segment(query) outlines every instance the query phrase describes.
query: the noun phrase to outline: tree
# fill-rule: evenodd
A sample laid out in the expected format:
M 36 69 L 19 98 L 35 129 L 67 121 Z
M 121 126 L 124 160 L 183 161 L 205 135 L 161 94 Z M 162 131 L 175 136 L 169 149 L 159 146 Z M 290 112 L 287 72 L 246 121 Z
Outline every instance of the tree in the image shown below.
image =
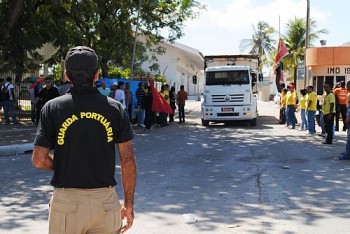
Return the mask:
M 240 44 L 240 50 L 243 51 L 249 50 L 250 55 L 251 54 L 255 54 L 259 55 L 260 59 L 262 62 L 259 69 L 262 70 L 263 65 L 268 63 L 268 55 L 269 55 L 271 51 L 275 49 L 274 44 L 276 44 L 275 40 L 272 39 L 273 36 L 275 32 L 274 28 L 270 26 L 269 25 L 268 23 L 263 21 L 259 21 L 256 28 L 253 24 L 253 31 L 252 38 L 250 39 L 243 39 Z
M 108 68 L 107 64 L 112 63 L 121 67 L 129 67 L 131 63 L 131 58 L 134 39 L 134 32 L 137 22 L 138 1 L 102 0 L 38 0 L 26 1 L 23 5 L 20 0 L 6 1 L 0 1 L 0 9 L 4 20 L 11 19 L 11 23 L 0 23 L 0 31 L 5 33 L 0 39 L 1 52 L 0 61 L 6 61 L 8 65 L 3 67 L 3 69 L 17 70 L 22 72 L 29 69 L 25 61 L 41 60 L 35 51 L 46 43 L 50 43 L 58 49 L 54 56 L 44 62 L 52 65 L 63 60 L 69 48 L 78 45 L 85 45 L 93 48 L 98 55 L 103 77 L 108 77 Z M 144 41 L 138 41 L 135 65 L 139 65 L 148 57 L 144 56 L 146 48 L 160 41 L 162 28 L 168 28 L 170 42 L 183 35 L 183 25 L 186 20 L 198 16 L 198 11 L 204 7 L 195 0 L 177 0 L 173 1 L 159 0 L 157 5 L 150 4 L 151 0 L 143 0 L 140 18 L 140 33 L 146 36 Z M 4 42 L 12 42 L 7 44 Z
M 286 26 L 286 33 L 282 37 L 290 54 L 284 59 L 284 68 L 289 71 L 293 78 L 295 86 L 297 79 L 297 68 L 298 62 L 303 61 L 305 53 L 306 24 L 305 18 L 299 18 L 295 17 L 294 19 L 289 21 Z M 319 34 L 328 33 L 326 29 L 316 30 L 317 25 L 316 21 L 311 19 L 310 22 L 310 42 L 312 47 L 312 41 L 319 38 Z
M 5 33 L 0 37 L 0 52 L 1 50 L 0 59 L 0 71 L 5 72 L 11 71 L 15 72 L 17 82 L 22 76 L 23 72 L 37 69 L 38 67 L 37 61 L 42 59 L 40 55 L 35 50 L 39 48 L 48 40 L 47 34 L 43 31 L 47 26 L 45 18 L 46 15 L 42 15 L 41 17 L 37 17 L 37 11 L 42 3 L 41 1 L 26 1 L 24 5 L 22 1 L 17 0 L 15 1 L 0 1 L 0 9 L 2 18 L 6 22 L 2 22 L 0 31 Z

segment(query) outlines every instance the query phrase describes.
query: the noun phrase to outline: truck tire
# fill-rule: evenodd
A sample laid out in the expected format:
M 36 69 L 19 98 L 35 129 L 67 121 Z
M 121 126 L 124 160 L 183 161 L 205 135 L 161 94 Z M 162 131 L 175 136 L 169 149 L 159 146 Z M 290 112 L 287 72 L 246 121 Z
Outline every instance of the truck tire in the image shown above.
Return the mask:
M 202 125 L 203 126 L 209 126 L 209 121 L 207 120 L 201 119 Z
M 255 119 L 250 120 L 250 126 L 256 126 L 257 124 L 257 118 L 253 118 Z

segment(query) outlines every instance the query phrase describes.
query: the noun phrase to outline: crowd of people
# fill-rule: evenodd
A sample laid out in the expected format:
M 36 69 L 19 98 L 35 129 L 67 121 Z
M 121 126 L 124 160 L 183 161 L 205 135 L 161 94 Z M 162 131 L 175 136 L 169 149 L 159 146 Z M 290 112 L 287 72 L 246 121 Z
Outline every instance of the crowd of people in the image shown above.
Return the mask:
M 297 110 L 300 110 L 300 116 L 301 122 L 299 131 L 307 131 L 308 134 L 316 134 L 315 123 L 317 123 L 321 128 L 319 135 L 326 137 L 322 144 L 332 144 L 336 132 L 340 129 L 339 124 L 341 115 L 343 126 L 342 131 L 347 131 L 350 120 L 350 100 L 349 96 L 350 92 L 350 82 L 346 83 L 343 81 L 338 83 L 333 88 L 327 81 L 324 85 L 324 92 L 321 98 L 318 98 L 314 90 L 313 86 L 309 86 L 305 89 L 300 89 L 300 95 L 296 94 L 294 83 L 290 83 L 287 87 L 283 84 L 280 86 L 282 87 L 280 99 L 280 124 L 285 124 L 285 126 L 291 129 L 295 129 L 297 121 L 296 114 Z M 350 160 L 350 135 L 348 130 L 349 147 L 347 143 L 347 150 L 339 156 L 339 160 Z
M 12 83 L 12 78 L 8 76 L 5 80 L 1 78 L 0 81 L 0 110 L 3 109 L 3 113 L 5 121 L 6 124 L 10 124 L 11 120 L 15 124 L 19 123 L 18 122 L 16 115 L 15 108 L 16 99 L 14 89 L 15 89 L 13 84 Z
M 164 127 L 175 121 L 174 118 L 175 111 L 178 107 L 179 117 L 179 123 L 185 123 L 185 114 L 184 110 L 185 102 L 188 97 L 183 85 L 176 94 L 174 86 L 169 89 L 169 84 L 162 85 L 159 93 L 164 99 L 167 105 L 171 107 L 172 113 L 158 112 L 152 112 L 153 96 L 152 91 L 149 86 L 148 82 L 139 82 L 134 96 L 136 99 L 134 103 L 133 94 L 128 82 L 119 81 L 112 84 L 109 88 L 105 82 L 96 82 L 96 86 L 100 94 L 111 97 L 121 103 L 128 114 L 129 120 L 132 124 L 136 124 L 146 129 L 146 131 L 151 130 L 151 126 L 155 124 L 161 127 Z M 37 127 L 41 110 L 45 103 L 57 97 L 65 94 L 72 86 L 71 82 L 67 81 L 66 82 L 56 83 L 49 77 L 45 78 L 41 76 L 32 80 L 28 90 L 30 95 L 31 107 L 31 122 Z M 14 124 L 18 123 L 15 110 L 16 102 L 14 87 L 12 83 L 12 78 L 9 77 L 5 80 L 0 78 L 0 110 L 3 108 L 5 123 L 10 125 L 11 119 Z
M 179 110 L 179 123 L 185 123 L 185 115 L 184 110 L 185 102 L 188 98 L 187 92 L 184 89 L 184 85 L 180 86 L 180 90 L 176 93 L 174 86 L 169 89 L 169 84 L 162 85 L 159 93 L 165 101 L 164 105 L 169 105 L 172 111 L 173 112 L 154 112 L 152 109 L 154 94 L 148 82 L 139 82 L 138 87 L 135 92 L 135 99 L 136 97 L 135 105 L 133 105 L 134 101 L 132 92 L 129 87 L 129 83 L 125 83 L 121 81 L 112 84 L 110 89 L 105 82 L 98 83 L 98 89 L 101 94 L 113 98 L 123 104 L 129 116 L 129 119 L 132 124 L 136 124 L 142 127 L 147 131 L 151 130 L 151 126 L 155 123 L 160 127 L 164 127 L 175 121 L 174 116 L 177 106 Z

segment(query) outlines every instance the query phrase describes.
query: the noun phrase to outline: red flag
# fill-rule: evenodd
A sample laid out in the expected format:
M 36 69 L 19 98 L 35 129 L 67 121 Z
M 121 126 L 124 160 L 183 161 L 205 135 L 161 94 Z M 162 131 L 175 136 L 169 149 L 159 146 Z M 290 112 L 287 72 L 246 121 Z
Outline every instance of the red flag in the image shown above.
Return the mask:
M 289 53 L 284 43 L 283 42 L 282 38 L 279 39 L 278 50 L 276 55 L 275 64 L 277 68 L 279 66 L 282 59 L 289 54 Z
M 153 112 L 164 113 L 173 114 L 173 110 L 172 109 L 168 103 L 164 98 L 155 88 L 152 80 L 149 77 L 148 82 L 149 80 L 149 86 L 150 86 L 153 98 L 152 106 L 152 110 Z

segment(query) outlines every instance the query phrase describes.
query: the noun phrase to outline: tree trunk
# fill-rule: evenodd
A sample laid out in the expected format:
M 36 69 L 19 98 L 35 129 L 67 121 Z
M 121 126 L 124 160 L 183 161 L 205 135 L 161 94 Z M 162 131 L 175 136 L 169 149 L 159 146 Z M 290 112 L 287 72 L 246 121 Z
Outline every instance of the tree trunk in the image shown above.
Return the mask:
M 107 78 L 108 76 L 108 68 L 106 59 L 103 59 L 102 57 L 100 65 L 102 73 L 102 78 Z
M 9 38 L 10 38 L 12 29 L 14 28 L 18 21 L 23 11 L 23 8 L 24 0 L 11 0 L 10 2 L 10 6 L 7 14 L 2 18 L 3 22 L 2 28 L 2 33 L 0 33 L 0 45 L 4 45 Z

